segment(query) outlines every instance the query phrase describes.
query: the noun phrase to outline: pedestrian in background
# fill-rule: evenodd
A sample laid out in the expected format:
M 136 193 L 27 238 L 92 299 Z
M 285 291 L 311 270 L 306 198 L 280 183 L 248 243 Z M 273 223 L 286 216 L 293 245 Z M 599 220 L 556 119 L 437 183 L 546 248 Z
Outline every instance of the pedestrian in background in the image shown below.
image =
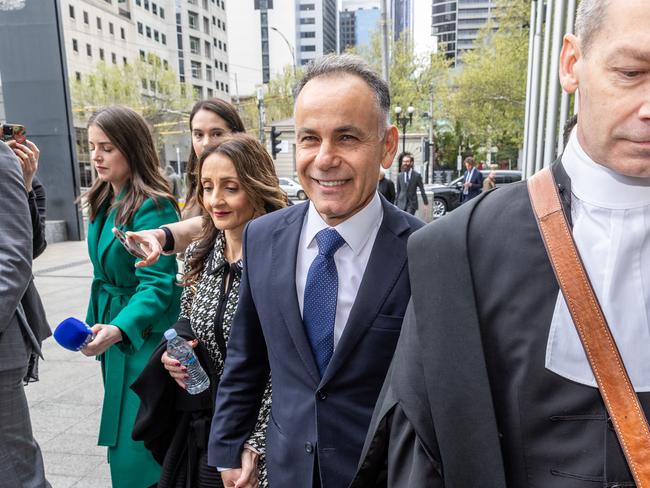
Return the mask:
M 23 174 L 18 159 L 4 142 L 0 142 L 0 294 L 2 298 L 0 302 L 0 488 L 12 488 L 30 486 L 41 488 L 50 486 L 45 477 L 41 451 L 33 436 L 28 406 L 25 395 L 23 381 L 27 372 L 30 356 L 34 350 L 33 343 L 29 338 L 30 328 L 26 320 L 21 301 L 32 279 L 32 227 Z
M 399 173 L 397 183 L 397 205 L 400 209 L 404 210 L 413 215 L 419 207 L 417 192 L 419 187 L 424 205 L 428 205 L 428 200 L 425 192 L 422 178 L 420 174 L 413 169 L 413 154 L 406 152 L 400 155 L 399 159 L 401 167 L 401 173 Z
M 480 170 L 476 167 L 477 163 L 473 157 L 466 157 L 464 163 L 466 169 L 464 174 L 461 195 L 460 199 L 461 203 L 464 203 L 479 195 L 481 192 L 483 184 L 483 178 Z
M 496 172 L 495 170 L 491 170 L 487 177 L 484 179 L 482 187 L 482 191 L 485 192 L 490 190 L 496 187 Z
M 222 486 L 221 476 L 216 469 L 207 465 L 207 444 L 215 397 L 226 356 L 226 348 L 239 296 L 242 267 L 242 236 L 245 226 L 254 218 L 286 206 L 286 196 L 279 186 L 273 161 L 264 147 L 252 137 L 242 134 L 224 138 L 217 146 L 209 146 L 199 159 L 197 203 L 204 209 L 201 236 L 186 249 L 180 317 L 174 327 L 179 335 L 190 341 L 211 379 L 210 388 L 195 397 L 177 390 L 184 388 L 187 377 L 186 368 L 167 354 L 164 343 L 155 351 L 148 366 L 132 387 L 143 400 L 134 432 L 162 461 L 163 469 L 158 488 L 185 486 L 200 488 Z M 251 485 L 258 481 L 261 487 L 268 487 L 264 458 L 265 438 L 271 401 L 271 388 L 268 382 L 254 432 L 247 441 L 247 460 L 253 467 Z
M 82 351 L 89 356 L 98 355 L 101 362 L 105 392 L 99 431 L 99 445 L 107 446 L 112 481 L 114 488 L 140 488 L 152 486 L 159 480 L 160 467 L 141 442 L 132 441 L 131 435 L 139 400 L 129 386 L 138 376 L 167 329 L 177 320 L 179 309 L 180 289 L 175 282 L 176 260 L 171 256 L 162 257 L 154 266 L 134 269 L 136 258 L 127 252 L 111 231 L 114 226 L 122 230 L 138 230 L 161 226 L 178 220 L 178 207 L 161 172 L 152 137 L 144 119 L 133 110 L 120 106 L 110 106 L 92 115 L 88 124 L 88 138 L 92 160 L 99 177 L 84 196 L 88 206 L 89 220 L 87 243 L 94 274 L 86 320 L 96 336 Z
M 385 197 L 388 202 L 394 205 L 396 193 L 395 190 L 395 185 L 391 179 L 386 178 L 385 170 L 382 168 L 379 173 L 378 192 Z
M 198 176 L 198 161 L 207 146 L 216 144 L 227 135 L 245 132 L 245 127 L 235 107 L 223 100 L 216 98 L 198 101 L 193 107 L 190 114 L 191 147 L 186 169 L 187 181 L 187 188 L 182 215 L 184 219 L 201 215 L 202 209 L 197 200 Z

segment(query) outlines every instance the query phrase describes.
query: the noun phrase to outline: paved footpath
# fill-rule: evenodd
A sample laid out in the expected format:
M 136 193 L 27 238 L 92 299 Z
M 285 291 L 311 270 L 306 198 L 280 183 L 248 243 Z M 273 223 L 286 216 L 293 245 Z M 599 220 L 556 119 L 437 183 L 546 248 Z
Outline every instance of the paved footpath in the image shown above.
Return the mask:
M 40 363 L 40 381 L 26 386 L 35 438 L 42 448 L 47 478 L 54 488 L 102 488 L 111 487 L 109 469 L 106 459 L 106 448 L 97 446 L 97 437 L 103 392 L 99 363 L 95 359 L 65 350 L 51 338 L 44 343 L 43 352 L 46 360 Z M 36 284 L 44 303 L 50 324 L 53 328 L 62 320 L 70 316 L 84 319 L 91 284 L 92 268 L 86 252 L 86 242 L 51 243 L 43 254 L 33 264 Z

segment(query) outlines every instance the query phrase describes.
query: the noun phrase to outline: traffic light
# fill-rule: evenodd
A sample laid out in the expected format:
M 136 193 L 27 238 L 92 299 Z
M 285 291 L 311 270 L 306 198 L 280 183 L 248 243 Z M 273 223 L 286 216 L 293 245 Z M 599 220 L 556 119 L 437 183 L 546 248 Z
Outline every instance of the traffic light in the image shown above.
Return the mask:
M 271 150 L 273 159 L 276 159 L 277 154 L 281 152 L 281 147 L 282 142 L 279 137 L 283 133 L 278 131 L 277 131 L 276 127 L 272 126 L 271 129 Z

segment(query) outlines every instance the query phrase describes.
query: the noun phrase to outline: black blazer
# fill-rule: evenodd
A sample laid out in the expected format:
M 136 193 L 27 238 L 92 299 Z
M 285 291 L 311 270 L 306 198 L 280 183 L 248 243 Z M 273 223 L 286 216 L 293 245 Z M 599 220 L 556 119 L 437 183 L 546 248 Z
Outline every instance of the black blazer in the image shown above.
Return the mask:
M 559 290 L 532 212 L 525 181 L 487 193 L 415 234 L 409 242 L 409 259 L 413 296 L 396 354 L 374 414 L 359 471 L 353 487 L 389 486 L 393 488 L 422 485 L 436 488 L 483 487 L 490 488 L 547 486 L 555 488 L 590 488 L 594 486 L 635 486 L 598 390 L 571 382 L 545 369 L 544 362 L 550 324 Z M 570 182 L 560 163 L 552 166 L 566 213 L 570 216 Z M 650 414 L 650 393 L 638 394 L 646 415 Z M 432 273 L 455 276 L 452 282 L 429 281 Z
M 397 180 L 397 189 L 396 204 L 400 209 L 408 211 L 411 210 L 417 210 L 419 206 L 417 195 L 418 188 L 420 190 L 424 204 L 427 206 L 428 202 L 423 183 L 422 177 L 416 170 L 411 170 L 411 175 L 408 184 L 404 181 L 405 176 L 405 172 L 399 172 Z
M 257 412 L 270 369 L 273 388 L 272 410 L 268 428 L 266 451 L 269 485 L 280 487 L 312 487 L 317 456 L 322 488 L 339 488 L 347 486 L 354 474 L 373 409 L 400 333 L 402 320 L 410 294 L 406 256 L 406 243 L 410 234 L 423 225 L 419 220 L 397 209 L 382 197 L 383 219 L 346 327 L 323 378 L 319 374 L 301 318 L 295 286 L 296 259 L 300 235 L 307 206 L 299 205 L 268 214 L 249 223 L 244 234 L 244 266 L 237 312 L 233 323 L 226 361 L 218 392 L 209 445 L 209 464 L 221 467 L 239 467 L 241 448 L 255 426 Z
M 464 189 L 461 189 L 460 201 L 465 202 L 477 196 L 481 193 L 482 189 L 483 182 L 483 178 L 482 174 L 478 168 L 475 169 L 469 181 L 471 185 L 468 190 L 468 194 L 466 196 L 464 193 Z M 467 175 L 468 171 L 466 170 L 463 176 L 463 184 Z

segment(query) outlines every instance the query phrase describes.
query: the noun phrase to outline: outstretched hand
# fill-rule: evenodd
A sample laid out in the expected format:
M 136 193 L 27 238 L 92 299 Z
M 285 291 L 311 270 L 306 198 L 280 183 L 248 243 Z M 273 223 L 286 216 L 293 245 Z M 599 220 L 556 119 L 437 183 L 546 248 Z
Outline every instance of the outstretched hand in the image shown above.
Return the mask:
M 144 259 L 136 262 L 135 267 L 140 268 L 150 266 L 156 263 L 162 254 L 162 249 L 165 239 L 165 234 L 163 230 L 159 229 L 152 229 L 134 232 L 130 231 L 126 232 L 127 239 L 131 245 L 138 246 L 139 244 L 140 249 L 145 252 L 146 256 Z

